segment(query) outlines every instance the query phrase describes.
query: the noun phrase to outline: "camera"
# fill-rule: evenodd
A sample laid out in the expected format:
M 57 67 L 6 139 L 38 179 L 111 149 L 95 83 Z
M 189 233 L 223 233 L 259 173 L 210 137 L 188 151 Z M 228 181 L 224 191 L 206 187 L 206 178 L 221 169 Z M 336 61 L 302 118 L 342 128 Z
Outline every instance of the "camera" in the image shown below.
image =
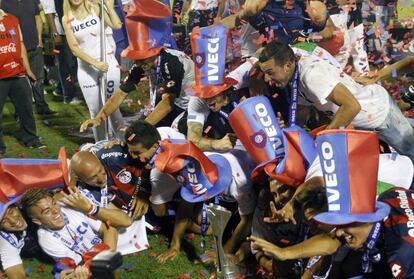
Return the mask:
M 104 250 L 106 251 L 101 252 L 95 256 L 92 260 L 90 264 L 90 269 L 92 276 L 91 278 L 96 279 L 114 279 L 114 271 L 122 265 L 123 261 L 122 255 L 118 252 L 108 250 Z

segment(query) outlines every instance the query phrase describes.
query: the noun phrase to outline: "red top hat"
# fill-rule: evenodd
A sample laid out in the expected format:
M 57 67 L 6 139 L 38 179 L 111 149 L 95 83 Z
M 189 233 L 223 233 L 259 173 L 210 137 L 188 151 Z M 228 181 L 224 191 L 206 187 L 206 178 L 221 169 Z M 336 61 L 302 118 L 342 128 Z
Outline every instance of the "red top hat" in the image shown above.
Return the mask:
M 66 159 L 66 154 L 62 148 L 59 153 L 59 160 L 53 159 L 4 159 L 0 160 L 0 188 L 7 197 L 10 198 L 21 195 L 31 188 L 62 188 L 68 185 L 68 171 Z
M 201 28 L 195 27 L 191 33 L 191 44 L 195 66 L 195 77 L 196 85 L 185 90 L 187 94 L 194 95 L 204 99 L 214 97 L 238 83 L 235 79 L 224 76 L 225 72 L 226 50 L 227 46 L 228 30 L 225 26 L 210 26 Z
M 169 7 L 158 0 L 134 0 L 130 5 L 125 22 L 128 36 L 129 46 L 120 54 L 124 57 L 134 60 L 143 60 L 158 54 L 162 48 L 164 48 L 170 42 L 172 29 L 172 19 Z
M 327 130 L 317 134 L 317 147 L 325 184 L 328 204 L 328 212 L 320 213 L 314 217 L 315 220 L 322 223 L 334 225 L 344 225 L 356 222 L 364 223 L 367 222 L 376 222 L 381 220 L 389 214 L 390 208 L 387 204 L 376 201 L 379 158 L 379 146 L 378 135 L 374 132 L 351 130 Z

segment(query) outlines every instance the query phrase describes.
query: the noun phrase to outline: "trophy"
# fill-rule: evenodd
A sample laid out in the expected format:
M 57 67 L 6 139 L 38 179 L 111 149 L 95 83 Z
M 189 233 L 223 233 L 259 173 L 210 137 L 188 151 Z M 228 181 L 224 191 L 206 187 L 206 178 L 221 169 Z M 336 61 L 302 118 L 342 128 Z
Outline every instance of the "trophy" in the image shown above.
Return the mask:
M 214 204 L 210 204 L 206 206 L 207 214 L 213 233 L 216 243 L 216 248 L 217 260 L 216 265 L 217 273 L 216 278 L 225 279 L 233 279 L 240 278 L 241 274 L 240 267 L 230 262 L 226 256 L 223 249 L 222 240 L 223 233 L 229 220 L 232 215 L 230 211 L 223 207 L 219 205 Z

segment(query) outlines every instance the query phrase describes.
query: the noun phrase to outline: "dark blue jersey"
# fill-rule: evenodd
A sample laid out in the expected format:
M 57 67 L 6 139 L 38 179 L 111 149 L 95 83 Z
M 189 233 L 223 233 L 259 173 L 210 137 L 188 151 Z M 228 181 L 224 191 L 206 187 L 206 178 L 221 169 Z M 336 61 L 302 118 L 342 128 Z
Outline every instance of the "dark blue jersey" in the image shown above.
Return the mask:
M 257 30 L 267 38 L 273 37 L 273 39 L 283 43 L 289 44 L 293 42 L 301 33 L 307 35 L 314 32 L 318 32 L 324 29 L 325 26 L 318 27 L 313 25 L 308 15 L 305 10 L 304 4 L 295 2 L 291 7 L 287 8 L 285 6 L 285 1 L 270 0 L 262 11 L 255 16 L 249 18 L 249 23 Z M 272 32 L 274 36 L 270 36 Z
M 108 176 L 107 180 L 109 191 L 115 194 L 115 199 L 112 201 L 117 207 L 129 210 L 130 203 L 133 197 L 137 194 L 141 187 L 146 189 L 150 189 L 150 182 L 149 180 L 150 170 L 145 169 L 145 164 L 138 160 L 132 159 L 129 154 L 127 148 L 120 145 L 115 145 L 108 149 L 102 149 L 97 152 L 96 155 L 104 167 Z
M 414 195 L 414 190 L 408 190 L 401 188 L 393 188 L 380 195 L 378 200 L 386 203 L 391 206 L 391 211 L 388 217 L 383 222 L 383 231 L 385 255 L 394 278 L 414 278 Z

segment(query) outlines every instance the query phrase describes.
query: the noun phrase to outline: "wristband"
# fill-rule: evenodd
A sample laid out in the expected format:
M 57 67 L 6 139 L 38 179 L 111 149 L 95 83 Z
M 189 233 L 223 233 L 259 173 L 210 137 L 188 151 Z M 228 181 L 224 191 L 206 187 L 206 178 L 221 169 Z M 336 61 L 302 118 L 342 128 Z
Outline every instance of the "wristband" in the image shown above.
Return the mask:
M 100 208 L 95 205 L 93 203 L 88 211 L 88 215 L 91 215 L 92 216 L 96 214 L 99 209 Z
M 97 205 L 96 208 L 95 212 L 94 212 L 90 215 L 95 216 L 98 214 L 98 213 L 100 209 L 99 205 L 98 207 Z

